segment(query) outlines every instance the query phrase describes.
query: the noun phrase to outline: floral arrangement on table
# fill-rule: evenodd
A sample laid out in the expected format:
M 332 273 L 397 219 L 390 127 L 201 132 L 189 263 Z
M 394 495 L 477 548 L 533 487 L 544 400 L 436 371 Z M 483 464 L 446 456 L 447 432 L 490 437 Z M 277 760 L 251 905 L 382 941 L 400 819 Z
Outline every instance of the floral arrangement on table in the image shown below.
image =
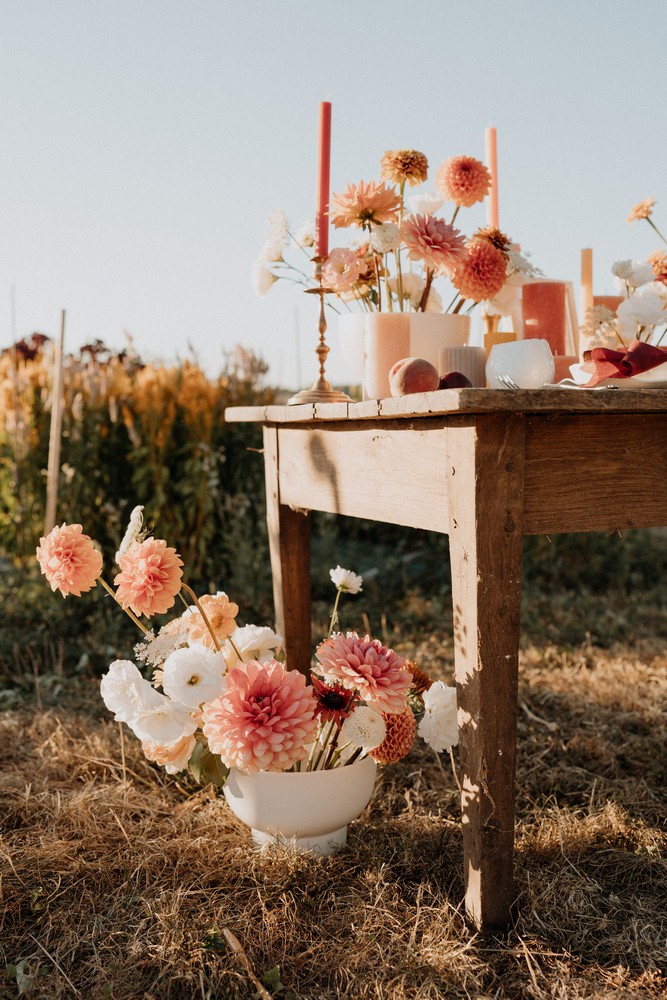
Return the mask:
M 79 597 L 99 583 L 143 632 L 134 654 L 142 669 L 130 660 L 114 660 L 101 681 L 101 694 L 107 708 L 139 738 L 146 757 L 173 774 L 188 769 L 199 782 L 223 785 L 232 766 L 250 775 L 262 771 L 305 771 L 343 767 L 367 755 L 384 764 L 399 760 L 411 749 L 417 732 L 437 753 L 458 743 L 455 689 L 431 680 L 418 668 L 372 637 L 337 630 L 340 594 L 360 592 L 363 578 L 339 566 L 329 572 L 337 591 L 328 634 L 315 651 L 316 664 L 308 684 L 305 676 L 282 661 L 280 637 L 269 627 L 237 623 L 239 608 L 224 592 L 198 597 L 183 580 L 183 562 L 175 549 L 150 534 L 143 524 L 143 507 L 135 509 L 115 560 L 119 569 L 113 587 L 102 578 L 103 555 L 79 524 L 61 524 L 41 539 L 36 556 L 52 590 Z M 180 598 L 184 611 L 154 632 L 142 620 L 168 612 Z
M 623 260 L 615 262 L 611 269 L 621 293 L 621 300 L 615 310 L 603 305 L 595 305 L 587 311 L 580 332 L 586 343 L 585 358 L 587 369 L 596 373 L 589 385 L 597 384 L 603 377 L 630 377 L 664 364 L 666 356 L 660 346 L 667 331 L 667 253 L 660 249 L 650 254 L 646 260 Z M 628 215 L 628 223 L 645 219 L 666 244 L 665 238 L 652 220 L 654 198 L 647 198 L 637 204 Z
M 343 192 L 331 195 L 329 218 L 335 228 L 358 230 L 358 237 L 351 245 L 332 249 L 321 263 L 322 284 L 346 307 L 355 304 L 367 311 L 424 311 L 466 313 L 482 300 L 493 302 L 491 311 L 509 313 L 509 299 L 514 303 L 516 285 L 539 273 L 507 236 L 495 227 L 482 227 L 467 238 L 454 224 L 460 211 L 484 200 L 489 191 L 492 176 L 482 162 L 470 156 L 455 156 L 443 162 L 434 175 L 435 191 L 406 195 L 406 188 L 422 184 L 429 177 L 427 156 L 416 150 L 387 150 L 381 160 L 380 180 L 348 184 Z M 288 260 L 290 247 L 308 258 L 315 239 L 308 226 L 293 234 L 282 211 L 270 216 L 267 240 L 253 268 L 256 291 L 263 296 L 280 277 L 314 288 L 314 281 Z M 445 309 L 434 279 L 448 278 L 453 296 Z M 447 201 L 452 209 L 449 221 L 438 214 Z

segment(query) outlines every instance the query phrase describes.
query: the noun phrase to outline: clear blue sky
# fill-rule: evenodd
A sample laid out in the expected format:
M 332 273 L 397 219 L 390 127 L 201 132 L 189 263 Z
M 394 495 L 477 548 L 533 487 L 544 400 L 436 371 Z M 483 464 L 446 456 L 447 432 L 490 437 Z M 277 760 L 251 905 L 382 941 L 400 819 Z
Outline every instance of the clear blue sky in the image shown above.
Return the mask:
M 277 382 L 310 384 L 316 373 L 314 300 L 282 282 L 263 300 L 255 296 L 249 276 L 271 210 L 283 207 L 295 228 L 314 215 L 318 102 L 333 101 L 331 189 L 378 176 L 380 155 L 388 148 L 414 147 L 426 153 L 433 167 L 462 152 L 483 158 L 485 126 L 498 129 L 500 224 L 550 277 L 578 281 L 580 247 L 593 246 L 596 292 L 612 291 L 609 267 L 616 259 L 644 256 L 659 245 L 646 223 L 626 225 L 628 209 L 645 196 L 657 198 L 656 221 L 667 229 L 667 141 L 663 100 L 667 3 L 663 0 L 500 0 L 365 0 L 195 0 L 0 0 L 0 85 L 3 139 L 0 167 L 0 347 L 12 342 L 11 287 L 16 303 L 16 333 L 57 332 L 61 307 L 68 310 L 67 346 L 73 349 L 97 337 L 120 349 L 127 329 L 144 357 L 174 359 L 192 345 L 209 372 L 220 369 L 223 351 L 239 342 L 264 355 Z M 332 338 L 331 378 L 346 378 Z M 467 212 L 465 230 L 485 221 L 481 206 Z M 300 361 L 296 359 L 295 311 L 301 331 Z

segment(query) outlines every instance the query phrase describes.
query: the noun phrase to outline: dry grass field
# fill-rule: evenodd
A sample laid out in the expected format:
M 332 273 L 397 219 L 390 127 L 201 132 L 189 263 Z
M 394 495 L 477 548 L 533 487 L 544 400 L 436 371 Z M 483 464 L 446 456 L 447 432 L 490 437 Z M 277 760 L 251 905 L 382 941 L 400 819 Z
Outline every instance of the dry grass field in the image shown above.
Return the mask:
M 351 826 L 347 851 L 330 859 L 251 851 L 247 833 L 217 794 L 170 778 L 144 760 L 137 742 L 106 717 L 92 674 L 68 675 L 17 651 L 14 697 L 6 696 L 0 722 L 1 895 L 0 958 L 5 968 L 0 997 L 171 1000 L 249 1000 L 256 995 L 301 1000 L 437 998 L 658 998 L 667 995 L 667 609 L 640 594 L 626 598 L 624 611 L 632 637 L 600 647 L 587 637 L 575 645 L 563 638 L 577 611 L 592 621 L 611 616 L 609 599 L 555 594 L 535 598 L 526 609 L 519 702 L 519 722 L 515 924 L 506 938 L 483 939 L 466 927 L 462 911 L 462 853 L 457 792 L 449 761 L 420 748 L 381 773 L 376 792 L 365 814 Z M 436 676 L 452 679 L 453 652 L 443 604 L 412 595 L 382 626 L 394 646 Z M 230 948 L 225 931 L 235 935 L 241 950 Z

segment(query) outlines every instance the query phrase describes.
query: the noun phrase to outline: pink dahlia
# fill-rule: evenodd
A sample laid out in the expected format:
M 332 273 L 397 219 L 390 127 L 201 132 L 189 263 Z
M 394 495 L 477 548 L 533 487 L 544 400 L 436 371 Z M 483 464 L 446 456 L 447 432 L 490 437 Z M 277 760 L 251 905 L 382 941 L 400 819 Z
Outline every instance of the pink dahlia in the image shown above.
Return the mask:
M 83 533 L 82 526 L 78 524 L 55 526 L 47 536 L 40 539 L 40 544 L 36 551 L 37 560 L 53 591 L 58 590 L 65 596 L 71 593 L 78 596 L 94 587 L 102 569 L 103 561 L 101 553 L 95 548 L 92 539 Z
M 260 771 L 282 771 L 290 768 L 293 763 L 306 758 L 317 733 L 318 723 L 315 715 L 316 701 L 312 688 L 306 686 L 305 676 L 295 670 L 288 671 L 275 659 L 263 664 L 255 660 L 235 667 L 227 675 L 228 686 L 225 694 L 204 706 L 202 728 L 212 752 L 217 753 L 228 767 L 234 766 L 251 775 Z
M 410 258 L 416 260 L 423 260 L 426 268 L 436 274 L 446 274 L 451 275 L 467 255 L 465 239 L 458 230 L 443 220 L 432 215 L 413 215 L 404 220 L 402 228 L 402 237 Z
M 321 274 L 323 285 L 335 293 L 342 294 L 350 291 L 359 278 L 362 270 L 362 262 L 354 251 L 342 248 L 336 248 L 330 252 L 322 267 Z
M 230 601 L 227 595 L 221 592 L 215 595 L 205 595 L 198 600 L 220 645 L 233 633 L 236 627 L 236 618 L 239 612 L 238 604 Z M 199 642 L 210 649 L 215 649 L 215 645 L 208 627 L 201 613 L 196 609 L 181 618 L 181 624 L 186 626 L 190 639 L 195 642 Z
M 436 174 L 435 181 L 437 189 L 449 200 L 460 206 L 469 207 L 478 202 L 482 201 L 489 191 L 491 184 L 491 176 L 489 171 L 483 163 L 475 158 L 467 156 L 458 156 L 449 159 L 441 165 Z
M 405 707 L 407 694 L 412 686 L 412 675 L 404 667 L 404 660 L 391 649 L 384 646 L 377 640 L 371 640 L 367 634 L 362 640 L 355 631 L 346 634 L 335 635 L 319 644 L 315 655 L 321 666 L 321 672 L 328 682 L 338 682 L 344 687 L 358 692 L 360 698 L 376 711 L 384 713 L 401 713 Z
M 507 270 L 505 257 L 497 247 L 485 240 L 473 239 L 468 244 L 468 252 L 466 258 L 457 269 L 452 277 L 452 282 L 459 291 L 462 297 L 478 301 L 494 298 L 505 284 Z
M 358 185 L 347 184 L 344 193 L 332 195 L 329 210 L 329 217 L 334 226 L 338 228 L 351 226 L 364 227 L 374 224 L 397 221 L 400 205 L 400 197 L 393 188 L 373 181 L 367 183 L 360 181 Z
M 182 568 L 183 562 L 174 548 L 168 547 L 165 541 L 150 537 L 140 543 L 135 543 L 119 559 L 118 564 L 121 570 L 114 581 L 117 587 L 117 599 L 123 606 L 128 607 L 137 615 L 149 616 L 165 613 L 175 602 L 175 597 L 181 589 Z

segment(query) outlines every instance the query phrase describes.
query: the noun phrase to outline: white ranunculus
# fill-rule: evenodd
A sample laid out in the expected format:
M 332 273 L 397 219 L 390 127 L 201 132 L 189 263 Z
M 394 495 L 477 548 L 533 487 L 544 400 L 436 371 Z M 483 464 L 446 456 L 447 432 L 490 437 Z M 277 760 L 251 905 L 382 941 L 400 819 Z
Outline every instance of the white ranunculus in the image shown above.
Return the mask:
M 163 665 L 162 687 L 166 694 L 174 701 L 194 710 L 204 703 L 212 700 L 223 694 L 226 688 L 226 681 L 223 675 L 226 671 L 227 664 L 223 653 L 208 649 L 202 644 L 194 644 L 177 649 L 168 656 Z
M 655 280 L 655 273 L 651 265 L 642 261 L 632 260 L 617 261 L 611 268 L 613 274 L 623 282 L 628 284 L 632 287 L 637 288 L 647 283 Z
M 197 728 L 196 723 L 185 707 L 164 697 L 162 702 L 159 706 L 144 712 L 134 718 L 129 724 L 131 729 L 142 742 L 154 743 L 166 748 L 172 746 L 184 738 L 193 734 Z
M 369 239 L 369 244 L 374 251 L 379 254 L 385 254 L 397 249 L 401 242 L 400 229 L 395 223 L 385 223 L 374 226 Z
M 386 724 L 381 714 L 367 706 L 363 705 L 356 708 L 354 712 L 344 720 L 339 737 L 339 745 L 342 746 L 349 743 L 354 747 L 368 751 L 378 746 L 384 741 L 386 734 Z
M 253 284 L 257 295 L 264 298 L 272 286 L 278 279 L 268 266 L 265 258 L 259 258 L 253 263 L 252 274 Z
M 435 681 L 423 695 L 425 713 L 418 727 L 418 734 L 434 751 L 440 752 L 458 744 L 459 737 L 458 728 L 456 694 L 455 687 L 446 685 L 441 681 Z
M 330 577 L 336 588 L 343 592 L 354 594 L 359 593 L 362 589 L 363 578 L 353 572 L 338 565 L 335 569 L 330 569 Z
M 114 715 L 116 721 L 130 723 L 137 715 L 160 705 L 164 699 L 141 674 L 133 662 L 126 660 L 116 660 L 110 664 L 108 672 L 101 678 L 100 689 L 102 698 L 106 706 Z
M 510 316 L 520 300 L 520 292 L 518 287 L 506 282 L 494 298 L 488 301 L 487 307 L 488 313 L 503 316 Z
M 269 627 L 250 624 L 236 628 L 225 645 L 225 655 L 227 664 L 230 669 L 240 660 L 245 663 L 253 659 L 263 663 L 273 658 L 282 645 L 283 639 Z
M 412 212 L 416 214 L 427 215 L 434 213 L 440 209 L 444 203 L 444 197 L 434 192 L 425 191 L 420 193 L 411 195 L 407 199 L 408 204 Z
M 664 303 L 661 297 L 653 292 L 640 295 L 634 295 L 620 303 L 617 312 L 618 325 L 622 335 L 633 337 L 638 333 L 638 326 L 649 327 L 663 323 L 667 320 L 667 313 L 664 308 Z

